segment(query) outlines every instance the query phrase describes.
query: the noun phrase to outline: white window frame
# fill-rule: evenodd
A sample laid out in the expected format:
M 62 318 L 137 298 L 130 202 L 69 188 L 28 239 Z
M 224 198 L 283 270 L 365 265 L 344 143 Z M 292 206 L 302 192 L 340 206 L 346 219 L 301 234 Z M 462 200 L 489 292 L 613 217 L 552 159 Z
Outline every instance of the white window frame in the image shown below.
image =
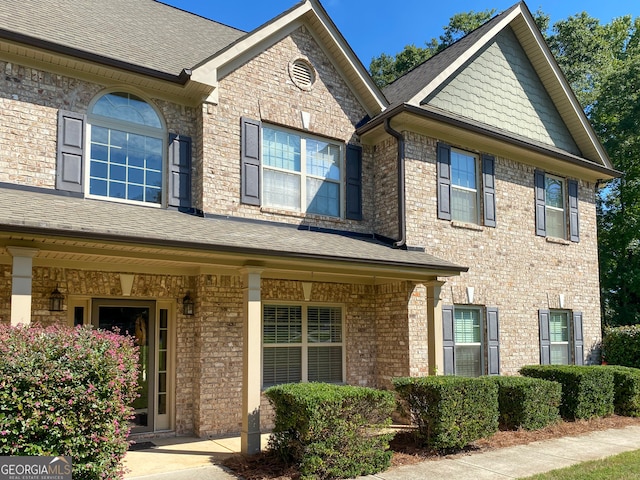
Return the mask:
M 550 364 L 555 365 L 571 365 L 575 363 L 572 357 L 573 344 L 572 331 L 572 326 L 573 324 L 570 311 L 562 310 L 549 310 L 549 324 L 550 346 Z M 563 315 L 566 321 L 567 335 L 567 341 L 551 341 L 551 324 L 553 315 L 559 315 L 557 314 Z M 552 360 L 552 352 L 554 346 L 563 346 L 567 354 L 567 363 L 554 363 Z
M 478 347 L 480 352 L 480 369 L 479 376 L 485 374 L 486 363 L 485 360 L 485 333 L 484 311 L 481 307 L 462 305 L 454 305 L 453 319 L 454 323 L 453 327 L 454 339 L 454 349 L 456 349 L 454 368 L 454 373 L 456 376 L 460 375 L 457 370 L 457 364 L 458 354 L 457 350 L 458 346 L 471 346 Z M 457 318 L 455 313 L 461 311 L 473 311 L 477 313 L 479 321 L 480 342 L 460 342 L 459 343 L 455 335 Z
M 116 88 L 102 91 L 91 100 L 87 112 L 87 116 L 84 170 L 85 197 L 111 201 L 118 203 L 141 205 L 154 208 L 164 208 L 167 204 L 168 180 L 168 136 L 166 123 L 163 116 L 156 106 L 145 96 L 139 92 L 121 88 Z M 92 125 L 99 127 L 160 139 L 162 143 L 162 176 L 161 199 L 160 203 L 155 203 L 125 199 L 101 195 L 91 194 L 91 171 Z M 137 96 L 150 106 L 158 116 L 161 125 L 160 129 L 128 122 L 92 113 L 95 104 L 104 96 L 113 93 L 125 93 Z
M 568 193 L 566 180 L 563 178 L 545 173 L 545 219 L 547 236 L 555 238 L 567 239 L 567 203 L 568 205 L 567 197 Z M 561 197 L 562 201 L 562 208 L 552 206 L 547 203 L 547 179 L 551 179 L 560 182 L 562 189 L 562 193 Z M 550 210 L 556 212 L 561 212 L 563 221 L 562 226 L 562 237 L 557 237 L 549 234 L 549 220 L 550 216 L 546 213 Z
M 308 355 L 309 347 L 320 346 L 325 346 L 340 347 L 342 355 L 342 380 L 340 384 L 346 383 L 346 347 L 345 310 L 344 304 L 323 303 L 289 302 L 287 301 L 270 301 L 266 302 L 262 302 L 263 307 L 261 314 L 261 384 L 262 388 L 267 388 L 273 385 L 264 386 L 264 352 L 265 348 L 289 347 L 301 347 L 301 378 L 300 383 L 308 383 Z M 292 343 L 264 343 L 264 305 L 274 306 L 293 307 L 301 307 L 302 313 L 301 338 L 302 342 Z M 308 342 L 308 308 L 322 308 L 324 307 L 329 308 L 339 308 L 341 316 L 341 324 L 342 342 Z
M 455 217 L 455 211 L 453 207 L 453 194 L 454 190 L 465 192 L 470 192 L 475 194 L 475 217 L 472 223 L 480 225 L 480 219 L 481 210 L 480 201 L 480 187 L 481 185 L 479 171 L 480 162 L 477 154 L 467 151 L 451 147 L 451 151 L 450 160 L 451 180 L 450 186 L 451 190 L 451 200 L 452 204 L 451 209 L 451 217 L 452 221 L 468 223 L 468 219 L 463 219 Z M 454 153 L 473 158 L 474 162 L 474 172 L 476 188 L 475 189 L 455 184 L 453 178 L 453 171 Z
M 264 169 L 298 176 L 300 179 L 300 205 L 293 211 L 308 215 L 313 215 L 344 219 L 345 217 L 345 174 L 346 162 L 345 160 L 346 150 L 344 142 L 334 139 L 310 134 L 296 130 L 269 124 L 263 124 L 260 130 L 262 150 L 260 153 L 261 156 L 260 169 L 261 198 L 263 198 L 263 206 L 269 209 L 284 210 L 289 210 L 281 205 L 270 205 L 266 203 L 266 196 L 264 192 Z M 301 157 L 300 162 L 300 172 L 264 165 L 263 156 L 265 146 L 264 137 L 264 133 L 267 129 L 296 135 L 300 137 L 300 153 Z M 340 178 L 338 181 L 317 176 L 307 173 L 306 156 L 306 140 L 313 140 L 330 143 L 339 148 L 339 158 Z M 313 212 L 307 212 L 307 178 L 331 182 L 337 184 L 339 193 L 338 206 L 338 216 L 331 215 Z

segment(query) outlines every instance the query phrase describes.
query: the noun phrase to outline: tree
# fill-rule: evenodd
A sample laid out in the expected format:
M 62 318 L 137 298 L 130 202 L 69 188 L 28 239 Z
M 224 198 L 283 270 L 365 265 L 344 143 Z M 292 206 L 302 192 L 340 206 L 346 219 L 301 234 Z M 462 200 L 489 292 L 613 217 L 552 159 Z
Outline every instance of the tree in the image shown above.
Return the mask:
M 480 26 L 494 15 L 495 10 L 486 10 L 482 12 L 475 12 L 459 13 L 451 17 L 448 25 L 444 27 L 444 32 L 439 39 L 432 38 L 430 42 L 426 42 L 424 47 L 418 47 L 413 44 L 408 45 L 400 52 L 393 56 L 383 53 L 378 57 L 374 57 L 370 64 L 369 71 L 374 80 L 379 87 L 384 87 L 445 48 Z
M 495 14 L 495 9 L 477 12 L 473 11 L 455 14 L 449 20 L 449 24 L 444 27 L 444 32 L 438 39 L 432 38 L 430 42 L 426 42 L 424 47 L 418 47 L 413 44 L 408 45 L 400 52 L 393 56 L 383 53 L 378 57 L 374 57 L 370 64 L 369 71 L 378 86 L 384 87 L 442 50 L 451 45 L 489 20 Z M 537 25 L 543 31 L 547 30 L 549 23 L 549 17 L 539 10 L 533 15 Z
M 601 190 L 597 199 L 601 298 L 604 324 L 612 326 L 640 323 L 640 82 L 640 19 L 627 16 L 617 18 L 604 25 L 584 12 L 554 24 L 553 31 L 547 40 L 561 68 L 599 136 L 615 168 L 624 172 L 624 176 L 611 182 Z
M 611 325 L 640 324 L 640 82 L 640 54 L 630 58 L 616 71 L 610 74 L 600 87 L 601 93 L 593 109 L 592 116 L 593 122 L 616 168 L 624 172 L 624 176 L 612 182 L 601 194 L 598 205 L 599 249 L 601 280 L 601 295 L 605 323 Z

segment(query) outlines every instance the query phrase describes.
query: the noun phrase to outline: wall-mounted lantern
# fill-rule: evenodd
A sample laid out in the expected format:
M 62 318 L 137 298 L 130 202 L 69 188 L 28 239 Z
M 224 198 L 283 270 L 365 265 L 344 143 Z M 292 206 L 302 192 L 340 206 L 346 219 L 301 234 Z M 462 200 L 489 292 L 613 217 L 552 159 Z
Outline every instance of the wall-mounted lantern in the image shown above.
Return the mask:
M 49 299 L 50 305 L 49 310 L 53 312 L 59 311 L 63 310 L 64 299 L 64 295 L 60 292 L 57 286 L 52 292 Z
M 190 316 L 194 315 L 194 302 L 190 295 L 190 292 L 187 292 L 182 301 L 184 315 L 186 315 Z

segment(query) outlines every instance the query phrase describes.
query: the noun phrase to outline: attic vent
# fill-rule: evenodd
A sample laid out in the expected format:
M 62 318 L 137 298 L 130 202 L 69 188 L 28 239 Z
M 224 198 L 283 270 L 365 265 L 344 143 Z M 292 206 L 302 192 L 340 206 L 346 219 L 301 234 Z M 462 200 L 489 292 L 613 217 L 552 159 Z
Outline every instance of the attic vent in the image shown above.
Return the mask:
M 289 64 L 289 74 L 294 84 L 299 88 L 307 91 L 311 89 L 315 81 L 315 73 L 313 68 L 309 62 L 303 59 L 297 59 Z

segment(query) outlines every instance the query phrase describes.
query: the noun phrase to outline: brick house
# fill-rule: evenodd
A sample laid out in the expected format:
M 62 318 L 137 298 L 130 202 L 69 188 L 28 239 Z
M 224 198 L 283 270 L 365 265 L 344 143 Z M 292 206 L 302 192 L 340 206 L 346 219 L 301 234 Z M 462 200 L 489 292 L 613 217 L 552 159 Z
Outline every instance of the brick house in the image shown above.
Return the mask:
M 282 382 L 315 380 L 388 388 L 394 376 L 513 374 L 525 363 L 593 363 L 601 329 L 598 276 L 595 196 L 598 182 L 617 176 L 524 3 L 518 3 L 380 92 L 318 1 L 304 0 L 249 34 L 151 0 L 57 1 L 34 0 L 31 10 L 16 0 L 0 2 L 1 115 L 0 120 L 0 269 L 0 316 L 3 323 L 88 325 L 129 331 L 140 345 L 142 397 L 137 403 L 134 433 L 212 436 L 241 432 L 244 452 L 257 451 L 260 430 L 272 422 L 261 389 Z

